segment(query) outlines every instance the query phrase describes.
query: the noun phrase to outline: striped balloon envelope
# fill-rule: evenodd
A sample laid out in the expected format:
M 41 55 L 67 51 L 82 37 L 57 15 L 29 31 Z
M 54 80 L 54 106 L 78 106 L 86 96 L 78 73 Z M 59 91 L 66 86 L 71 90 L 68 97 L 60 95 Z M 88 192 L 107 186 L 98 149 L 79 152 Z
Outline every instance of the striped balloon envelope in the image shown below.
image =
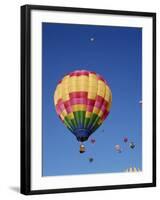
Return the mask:
M 66 75 L 65 75 L 61 81 L 59 81 L 54 94 L 54 102 L 57 113 L 59 117 L 70 131 L 76 136 L 77 140 L 81 142 L 86 141 L 91 134 L 99 127 L 109 114 L 111 106 L 112 100 L 112 95 L 111 90 L 108 85 L 106 81 L 99 75 L 94 72 L 83 70 L 78 70 Z

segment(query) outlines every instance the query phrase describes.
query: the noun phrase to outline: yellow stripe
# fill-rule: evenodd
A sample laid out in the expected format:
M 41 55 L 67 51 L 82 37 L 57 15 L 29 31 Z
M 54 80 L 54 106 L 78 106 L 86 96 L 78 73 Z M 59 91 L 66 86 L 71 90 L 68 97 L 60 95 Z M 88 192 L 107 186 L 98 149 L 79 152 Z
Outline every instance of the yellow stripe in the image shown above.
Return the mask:
M 105 97 L 106 89 L 106 85 L 103 81 L 99 80 L 98 81 L 98 88 L 97 95 L 98 95 L 104 98 Z
M 100 118 L 98 122 L 97 121 L 98 125 L 102 124 L 102 120 Z
M 85 111 L 86 109 L 86 105 L 82 104 L 76 104 L 78 105 L 73 105 L 72 108 L 73 112 L 81 111 Z
M 97 114 L 98 116 L 98 114 L 100 111 L 101 110 L 96 107 L 93 108 L 93 113 Z
M 99 117 L 102 117 L 103 113 L 100 109 L 100 112 L 98 114 Z
M 61 84 L 58 84 L 54 95 L 54 100 L 55 106 L 57 104 L 58 100 L 62 97 L 61 88 Z
M 110 95 L 107 107 L 107 111 L 111 111 L 110 110 L 112 103 L 112 93 L 110 91 Z
M 64 121 L 64 119 L 67 115 L 67 114 L 66 110 L 63 110 L 60 115 L 60 116 Z
M 105 86 L 105 91 L 106 89 L 105 96 L 106 97 L 104 97 L 107 102 L 109 102 L 111 98 L 111 94 L 112 96 L 110 88 L 106 85 Z
M 98 83 L 97 78 L 95 74 L 89 74 L 88 90 L 88 97 L 89 99 L 93 99 L 94 100 L 96 98 L 97 94 L 97 87 L 98 89 L 97 83 L 97 81 Z
M 88 92 L 88 77 L 83 75 L 81 76 L 75 76 L 68 78 L 70 79 L 69 82 L 69 92 L 76 92 L 83 91 Z
M 89 112 L 87 111 L 85 116 L 86 118 L 90 118 L 92 114 L 92 112 Z
M 67 118 L 71 119 L 69 120 L 74 119 L 74 117 L 73 113 L 69 113 L 67 116 Z
M 61 83 L 62 89 L 61 87 L 62 93 L 62 97 L 63 101 L 66 101 L 70 99 L 69 94 L 69 89 L 68 91 L 69 86 L 68 88 L 69 82 L 69 75 L 68 75 L 64 77 Z
M 70 83 L 75 82 L 79 82 L 83 81 L 84 82 L 88 82 L 88 76 L 80 75 L 82 76 L 71 76 L 70 79 Z

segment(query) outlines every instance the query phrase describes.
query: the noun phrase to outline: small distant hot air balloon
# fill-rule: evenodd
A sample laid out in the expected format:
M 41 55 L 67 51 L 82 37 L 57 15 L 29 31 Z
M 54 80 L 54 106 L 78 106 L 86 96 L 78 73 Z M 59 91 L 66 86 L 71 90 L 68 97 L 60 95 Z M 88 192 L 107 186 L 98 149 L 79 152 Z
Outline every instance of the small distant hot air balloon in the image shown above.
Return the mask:
M 91 163 L 95 160 L 91 157 L 89 159 L 90 164 Z
M 126 137 L 125 136 L 123 140 L 126 144 L 128 142 L 128 138 Z
M 131 167 L 127 169 L 126 168 L 125 172 L 141 172 L 140 168 L 133 167 Z
M 65 125 L 75 136 L 79 142 L 83 142 L 87 140 L 92 133 L 96 131 L 99 126 L 101 125 L 108 115 L 110 111 L 112 100 L 112 95 L 111 90 L 108 85 L 106 81 L 101 76 L 94 72 L 83 70 L 78 70 L 66 75 L 65 75 L 61 81 L 57 85 L 54 95 L 54 102 L 56 109 L 56 111 L 59 117 Z
M 135 146 L 134 142 L 130 142 L 130 143 L 129 145 L 132 150 L 133 148 L 134 150 Z
M 116 152 L 121 153 L 122 152 L 121 147 L 119 144 L 116 144 L 115 147 Z
M 90 142 L 93 144 L 97 141 L 93 138 L 91 138 Z

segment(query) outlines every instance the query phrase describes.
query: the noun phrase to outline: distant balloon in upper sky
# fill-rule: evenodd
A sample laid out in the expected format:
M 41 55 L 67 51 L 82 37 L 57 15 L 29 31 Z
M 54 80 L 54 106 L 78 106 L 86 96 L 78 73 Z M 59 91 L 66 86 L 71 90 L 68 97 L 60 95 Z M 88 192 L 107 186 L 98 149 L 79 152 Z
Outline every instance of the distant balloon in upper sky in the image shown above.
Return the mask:
M 90 39 L 91 43 L 92 42 L 96 39 L 92 37 Z

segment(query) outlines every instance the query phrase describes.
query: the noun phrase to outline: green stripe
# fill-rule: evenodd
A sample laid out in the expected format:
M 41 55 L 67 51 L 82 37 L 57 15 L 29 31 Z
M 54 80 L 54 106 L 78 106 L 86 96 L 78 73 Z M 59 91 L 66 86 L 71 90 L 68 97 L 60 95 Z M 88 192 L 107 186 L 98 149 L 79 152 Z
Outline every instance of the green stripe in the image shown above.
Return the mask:
M 96 131 L 101 125 L 101 124 L 96 123 L 92 130 L 92 133 Z
M 80 126 L 84 127 L 85 117 L 85 111 L 76 111 L 78 112 L 74 112 L 74 117 L 78 128 Z
M 80 117 L 79 112 L 73 112 L 74 116 L 74 118 L 76 122 L 77 127 L 79 127 L 80 121 Z
M 64 123 L 67 127 L 68 128 L 73 131 L 74 128 L 73 127 L 70 121 L 66 116 L 64 119 Z
M 78 127 L 77 126 L 76 120 L 74 119 L 72 119 L 70 120 L 74 128 Z
M 84 128 L 85 115 L 86 112 L 84 111 L 79 111 L 80 117 L 81 126 L 82 124 Z
M 97 124 L 100 119 L 101 118 L 97 115 L 95 116 L 97 116 L 92 123 L 92 125 L 91 129 L 93 129 Z
M 84 128 L 87 128 L 90 120 L 90 118 L 85 118 L 84 124 Z
M 90 118 L 86 118 L 85 115 L 86 114 L 85 111 L 78 111 L 73 113 L 74 115 L 74 119 L 70 119 L 66 116 L 64 119 L 64 123 L 71 132 L 73 132 L 75 128 L 77 128 L 81 126 L 83 128 L 89 129 L 92 131 L 90 132 L 94 132 L 101 124 L 98 124 L 98 122 L 100 118 L 97 114 L 93 113 L 92 114 Z
M 92 125 L 96 119 L 98 115 L 94 113 L 93 112 L 90 118 L 89 124 L 88 124 L 87 128 L 91 126 L 92 126 Z

